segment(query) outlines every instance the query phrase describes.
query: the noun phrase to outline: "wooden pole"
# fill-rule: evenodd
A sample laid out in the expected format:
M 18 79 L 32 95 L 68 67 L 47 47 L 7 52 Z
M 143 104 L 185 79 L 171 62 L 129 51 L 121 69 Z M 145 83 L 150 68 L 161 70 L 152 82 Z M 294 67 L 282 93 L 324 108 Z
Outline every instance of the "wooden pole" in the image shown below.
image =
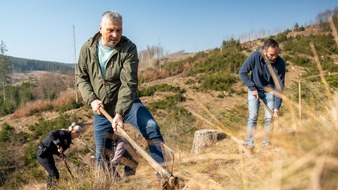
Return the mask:
M 153 168 L 154 169 L 167 181 L 172 177 L 172 175 L 158 163 L 144 150 L 128 135 L 122 127 L 118 125 L 118 133 L 120 133 L 123 137 L 127 139 L 132 146 L 136 149 L 136 151 L 144 157 Z M 105 108 L 100 107 L 100 111 L 112 124 L 113 122 L 113 118 L 103 109 Z
M 302 101 L 301 88 L 301 83 L 299 79 L 299 86 L 298 84 L 299 88 L 299 117 L 301 123 L 302 121 L 302 112 L 301 105 Z
M 73 35 L 74 51 L 74 72 L 75 70 L 74 77 L 74 87 L 75 91 L 76 103 L 78 103 L 78 95 L 77 91 L 76 76 L 76 71 L 77 59 L 76 50 L 75 35 L 75 27 L 73 24 Z
M 263 99 L 262 101 L 259 97 L 259 99 L 263 104 L 264 108 L 272 115 L 270 116 L 274 116 L 273 111 L 272 113 L 272 109 L 271 111 L 270 109 L 263 101 Z

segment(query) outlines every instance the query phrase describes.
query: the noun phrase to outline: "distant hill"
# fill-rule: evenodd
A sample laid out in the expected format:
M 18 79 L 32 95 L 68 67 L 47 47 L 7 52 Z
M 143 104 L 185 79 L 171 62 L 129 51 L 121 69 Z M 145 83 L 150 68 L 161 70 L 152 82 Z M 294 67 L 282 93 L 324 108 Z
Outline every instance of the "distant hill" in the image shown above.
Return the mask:
M 12 63 L 13 72 L 21 73 L 25 72 L 38 71 L 48 71 L 55 72 L 57 71 L 63 73 L 69 73 L 69 72 L 74 70 L 74 64 L 70 64 L 57 62 L 47 61 L 29 59 L 7 56 L 8 60 Z

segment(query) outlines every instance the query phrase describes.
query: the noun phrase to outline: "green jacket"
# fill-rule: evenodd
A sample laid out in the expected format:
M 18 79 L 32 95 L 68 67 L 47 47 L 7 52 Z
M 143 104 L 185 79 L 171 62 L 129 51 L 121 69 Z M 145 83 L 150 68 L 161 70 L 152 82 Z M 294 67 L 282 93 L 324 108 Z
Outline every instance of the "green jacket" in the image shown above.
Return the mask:
M 137 75 L 139 59 L 138 58 L 136 45 L 126 37 L 122 36 L 121 41 L 116 46 L 110 58 L 110 61 L 107 63 L 105 76 L 103 79 L 100 67 L 97 48 L 98 40 L 102 34 L 98 33 L 87 41 L 81 48 L 77 67 L 76 68 L 76 82 L 84 100 L 89 105 L 93 100 L 98 99 L 102 101 L 107 112 L 113 117 L 117 113 L 123 116 L 129 112 L 134 101 L 137 97 L 138 76 Z

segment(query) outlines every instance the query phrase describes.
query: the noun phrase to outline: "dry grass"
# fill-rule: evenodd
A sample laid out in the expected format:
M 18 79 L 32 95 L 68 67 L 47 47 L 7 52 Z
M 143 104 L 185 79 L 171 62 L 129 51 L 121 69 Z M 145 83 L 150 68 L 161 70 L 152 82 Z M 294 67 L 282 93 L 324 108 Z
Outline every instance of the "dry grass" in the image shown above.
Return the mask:
M 304 120 L 299 120 L 297 111 L 284 113 L 275 126 L 273 134 L 273 145 L 268 148 L 257 146 L 253 155 L 246 154 L 240 140 L 243 136 L 243 131 L 235 132 L 223 126 L 201 102 L 197 103 L 194 116 L 205 123 L 210 122 L 208 126 L 223 131 L 228 134 L 228 138 L 218 142 L 215 146 L 207 149 L 202 154 L 194 154 L 189 151 L 180 150 L 178 145 L 170 146 L 174 149 L 175 155 L 174 177 L 180 177 L 180 189 L 188 190 L 213 189 L 217 190 L 222 189 L 281 189 L 285 190 L 298 189 L 338 189 L 338 151 L 337 147 L 338 141 L 337 133 L 338 129 L 338 95 L 334 94 L 327 100 L 324 111 L 319 112 L 315 109 L 303 110 Z M 81 167 L 71 166 L 76 179 L 72 182 L 63 165 L 59 165 L 61 180 L 59 184 L 59 189 L 104 189 L 139 190 L 144 189 L 155 190 L 160 189 L 163 182 L 156 179 L 155 172 L 145 160 L 141 159 L 136 175 L 116 182 L 110 175 L 102 174 L 89 160 L 88 156 L 80 156 Z M 296 110 L 300 108 L 297 102 L 292 101 L 284 96 L 284 106 Z M 263 131 L 260 127 L 256 132 L 256 142 L 260 142 L 263 138 Z M 25 189 L 39 189 L 39 182 L 33 182 Z M 197 113 L 197 109 L 203 113 Z
M 20 107 L 12 114 L 12 118 L 17 118 L 26 117 L 31 115 L 35 113 L 36 112 L 40 112 L 45 111 L 48 106 L 51 106 L 51 102 L 46 100 L 37 100 L 33 102 L 28 102 L 20 105 Z
M 255 154 L 249 155 L 244 152 L 239 142 L 233 139 L 239 138 L 243 134 L 232 132 L 228 138 L 218 142 L 215 146 L 205 150 L 200 154 L 194 154 L 188 151 L 174 149 L 175 153 L 174 175 L 180 178 L 180 189 L 190 190 L 211 189 L 286 189 L 337 189 L 338 165 L 337 133 L 338 129 L 337 119 L 338 107 L 338 95 L 334 94 L 332 100 L 328 100 L 325 111 L 319 113 L 314 110 L 308 110 L 303 113 L 318 117 L 310 117 L 306 120 L 291 120 L 298 117 L 287 113 L 278 120 L 279 127 L 274 127 L 273 144 L 271 148 L 256 147 Z M 117 181 L 111 176 L 100 172 L 90 160 L 90 155 L 78 155 L 81 163 L 78 167 L 70 165 L 76 180 L 72 181 L 61 161 L 58 163 L 61 179 L 57 189 L 104 189 L 139 190 L 144 189 L 155 190 L 160 189 L 163 182 L 156 179 L 154 171 L 145 160 L 141 159 L 136 175 L 128 178 Z M 44 189 L 43 182 L 33 182 L 22 189 Z M 258 143 L 263 139 L 263 129 L 258 129 L 255 136 Z M 286 99 L 285 104 L 298 105 Z M 217 121 L 213 120 L 213 126 L 217 126 Z M 118 171 L 123 175 L 121 165 Z M 206 114 L 200 117 L 210 117 Z M 220 128 L 218 130 L 229 131 Z M 76 147 L 80 144 L 75 142 Z
M 68 90 L 60 93 L 59 97 L 56 99 L 52 101 L 48 100 L 37 100 L 33 102 L 28 102 L 24 104 L 20 105 L 20 107 L 10 116 L 13 118 L 20 118 L 30 116 L 34 114 L 35 113 L 39 113 L 48 110 L 51 106 L 54 110 L 54 108 L 60 108 L 70 103 L 70 102 L 75 100 L 75 91 L 70 89 Z

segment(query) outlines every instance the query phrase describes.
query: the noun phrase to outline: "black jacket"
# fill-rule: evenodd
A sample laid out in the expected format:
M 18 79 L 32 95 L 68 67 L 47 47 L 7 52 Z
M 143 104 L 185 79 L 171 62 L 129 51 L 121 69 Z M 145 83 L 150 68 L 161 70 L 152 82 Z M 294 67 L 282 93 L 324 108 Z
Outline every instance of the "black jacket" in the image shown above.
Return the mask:
M 63 151 L 67 150 L 72 142 L 71 136 L 71 132 L 67 130 L 55 130 L 48 134 L 48 136 L 43 139 L 41 143 L 42 146 L 46 147 L 48 152 L 60 156 L 60 154 L 57 149 L 57 145 L 62 147 Z

